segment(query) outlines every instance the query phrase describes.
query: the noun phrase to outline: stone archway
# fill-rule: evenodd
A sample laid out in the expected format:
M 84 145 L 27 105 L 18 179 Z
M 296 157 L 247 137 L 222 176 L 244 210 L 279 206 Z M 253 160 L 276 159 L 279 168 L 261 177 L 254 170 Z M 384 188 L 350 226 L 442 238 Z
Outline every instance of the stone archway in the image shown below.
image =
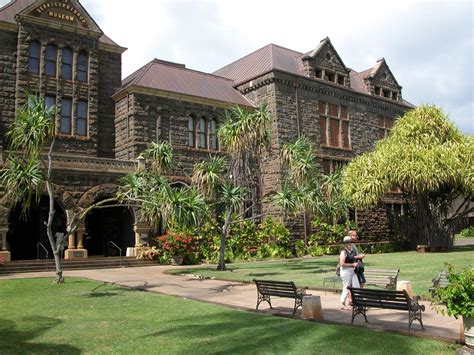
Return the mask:
M 53 254 L 49 240 L 47 236 L 45 221 L 47 221 L 49 210 L 49 201 L 48 196 L 43 195 L 37 204 L 34 204 L 24 212 L 21 203 L 11 208 L 8 217 L 8 232 L 6 235 L 6 240 L 11 257 L 11 260 L 30 260 L 47 257 L 52 258 Z M 55 233 L 65 233 L 67 220 L 64 208 L 58 201 L 55 201 L 55 214 L 52 227 L 54 236 Z
M 86 249 L 89 256 L 117 256 L 119 253 L 117 246 L 122 249 L 122 255 L 124 255 L 127 248 L 135 246 L 135 234 L 134 230 L 135 218 L 133 213 L 128 207 L 120 206 L 111 206 L 115 203 L 111 202 L 96 209 L 92 209 L 85 218 L 83 226 L 84 233 L 83 240 L 83 248 Z M 87 208 L 96 203 L 106 199 L 113 198 L 119 186 L 111 184 L 106 184 L 93 187 L 83 195 L 79 201 L 78 205 L 82 208 Z

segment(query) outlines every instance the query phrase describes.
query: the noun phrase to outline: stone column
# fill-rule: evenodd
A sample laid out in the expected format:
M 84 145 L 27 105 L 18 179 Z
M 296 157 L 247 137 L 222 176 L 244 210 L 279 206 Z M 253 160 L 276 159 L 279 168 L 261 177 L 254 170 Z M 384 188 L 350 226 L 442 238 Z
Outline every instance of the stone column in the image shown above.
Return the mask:
M 74 249 L 76 248 L 75 239 L 75 234 L 73 233 L 69 235 L 68 242 L 68 249 Z
M 85 230 L 84 226 L 79 226 L 76 232 L 77 238 L 77 249 L 84 249 L 83 244 L 83 237 Z
M 83 246 L 83 236 L 85 231 L 85 227 L 83 225 L 78 227 L 75 234 L 70 235 L 69 240 L 69 244 L 68 248 L 65 253 L 65 259 L 84 259 L 88 257 L 88 252 Z M 75 242 L 77 239 L 77 248 Z
M 139 231 L 139 228 L 137 224 L 136 223 L 133 227 L 133 229 L 135 233 L 135 247 L 141 247 L 141 235 Z
M 8 230 L 8 226 L 1 226 L 0 229 L 1 244 L 0 257 L 4 258 L 3 259 L 3 261 L 7 262 L 11 261 L 11 253 L 8 251 L 7 246 L 6 237 Z

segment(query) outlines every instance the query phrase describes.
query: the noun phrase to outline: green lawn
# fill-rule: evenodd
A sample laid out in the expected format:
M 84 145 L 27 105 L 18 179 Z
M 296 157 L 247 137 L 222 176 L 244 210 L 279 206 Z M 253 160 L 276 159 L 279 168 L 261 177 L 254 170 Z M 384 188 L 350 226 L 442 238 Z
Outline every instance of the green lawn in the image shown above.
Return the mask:
M 225 353 L 230 354 L 299 353 L 345 353 L 382 354 L 386 353 L 423 354 L 453 354 L 457 346 L 437 341 L 382 332 L 356 327 L 333 325 L 269 316 L 225 308 L 195 301 L 132 290 L 80 279 L 68 278 L 65 285 L 52 285 L 52 279 L 0 280 L 0 303 L 1 307 L 0 326 L 0 354 L 78 354 L 82 353 L 125 354 L 133 353 L 140 354 L 194 354 Z
M 197 269 L 174 270 L 170 272 L 198 274 L 205 276 L 234 281 L 250 281 L 255 278 L 278 280 L 291 280 L 301 287 L 322 287 L 324 277 L 335 275 L 335 270 L 338 260 L 338 256 L 324 256 L 322 257 L 239 263 L 227 264 L 229 271 L 223 272 L 216 271 L 214 265 Z M 428 288 L 432 285 L 431 280 L 437 276 L 440 270 L 444 270 L 444 261 L 460 267 L 474 266 L 474 245 L 465 247 L 456 247 L 453 251 L 445 253 L 428 253 L 406 252 L 366 255 L 364 262 L 366 268 L 391 269 L 400 269 L 398 280 L 411 280 L 415 293 L 424 297 L 429 298 Z

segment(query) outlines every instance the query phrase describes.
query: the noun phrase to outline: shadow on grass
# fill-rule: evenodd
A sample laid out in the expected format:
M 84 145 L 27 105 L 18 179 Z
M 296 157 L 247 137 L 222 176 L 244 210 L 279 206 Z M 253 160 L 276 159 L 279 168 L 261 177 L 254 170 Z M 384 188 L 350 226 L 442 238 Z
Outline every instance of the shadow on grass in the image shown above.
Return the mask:
M 22 324 L 27 324 L 18 330 L 15 321 L 0 319 L 0 354 L 16 354 L 20 353 L 35 354 L 80 354 L 81 350 L 66 344 L 40 343 L 35 343 L 35 339 L 56 326 L 62 322 L 62 320 L 45 317 L 32 317 L 21 319 Z
M 420 344 L 420 339 L 345 326 L 338 326 L 252 314 L 241 312 L 230 313 L 223 311 L 214 314 L 210 317 L 192 316 L 183 316 L 165 324 L 160 324 L 158 331 L 143 336 L 143 338 L 151 337 L 162 340 L 166 338 L 175 339 L 187 339 L 187 348 L 192 348 L 195 353 L 266 353 L 306 352 L 317 353 L 349 353 L 348 344 L 356 344 L 361 353 L 382 353 L 391 349 L 397 349 L 397 353 L 414 353 L 427 351 L 424 344 Z M 378 337 L 382 342 L 374 341 L 374 337 Z M 437 347 L 429 343 L 428 347 Z
M 270 276 L 280 275 L 283 273 L 279 272 L 259 272 L 255 273 L 250 271 L 249 276 L 254 276 L 258 277 L 263 276 L 261 277 Z

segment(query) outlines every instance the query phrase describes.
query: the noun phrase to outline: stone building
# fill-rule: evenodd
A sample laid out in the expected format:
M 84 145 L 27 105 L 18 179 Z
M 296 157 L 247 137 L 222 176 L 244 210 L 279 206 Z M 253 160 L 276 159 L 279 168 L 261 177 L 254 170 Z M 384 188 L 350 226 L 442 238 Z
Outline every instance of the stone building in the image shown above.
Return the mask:
M 188 69 L 183 65 L 154 59 L 121 81 L 121 54 L 126 50 L 104 34 L 78 0 L 13 0 L 0 9 L 0 157 L 0 166 L 7 146 L 5 133 L 14 119 L 16 110 L 26 103 L 26 92 L 32 92 L 44 98 L 47 105 L 55 105 L 57 109 L 55 121 L 56 139 L 53 176 L 57 199 L 55 230 L 59 232 L 64 229 L 68 210 L 84 207 L 114 195 L 121 176 L 136 169 L 137 158 L 149 142 L 169 140 L 184 169 L 173 176 L 173 180 L 186 182 L 194 163 L 213 153 L 222 154 L 216 134 L 222 116 L 226 109 L 236 104 L 251 107 L 267 102 L 272 118 L 272 153 L 264 162 L 261 195 L 275 190 L 280 182 L 281 169 L 277 151 L 278 147 L 304 133 L 314 144 L 321 169 L 329 173 L 339 164 L 344 164 L 356 155 L 371 149 L 379 137 L 384 137 L 395 119 L 413 106 L 402 99 L 401 88 L 383 58 L 374 67 L 359 73 L 345 66 L 328 38 L 321 41 L 316 49 L 305 54 L 270 44 L 210 74 Z M 123 207 L 92 211 L 67 245 L 66 258 L 81 258 L 93 255 L 113 255 L 117 253 L 111 242 L 123 249 L 140 245 L 150 231 L 148 225 L 140 222 L 135 213 Z M 48 210 L 42 201 L 39 206 L 22 215 L 20 206 L 0 205 L 0 254 L 7 259 L 34 259 L 48 246 L 42 221 Z M 369 235 L 384 236 L 387 232 L 384 206 L 379 211 L 359 212 L 358 219 Z

